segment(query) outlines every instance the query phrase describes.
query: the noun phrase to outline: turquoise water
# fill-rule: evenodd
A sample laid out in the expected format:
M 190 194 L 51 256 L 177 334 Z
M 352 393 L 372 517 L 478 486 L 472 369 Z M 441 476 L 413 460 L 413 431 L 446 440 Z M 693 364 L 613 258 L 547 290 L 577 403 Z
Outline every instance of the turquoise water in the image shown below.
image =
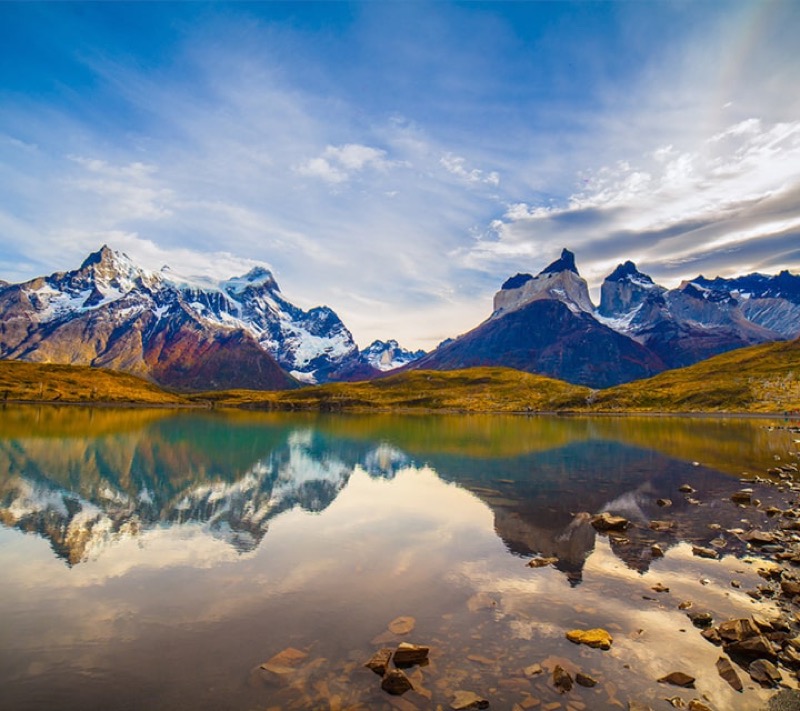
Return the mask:
M 744 694 L 734 693 L 714 671 L 719 649 L 706 642 L 677 605 L 687 600 L 723 619 L 773 609 L 771 600 L 756 602 L 745 593 L 761 582 L 753 554 L 730 530 L 759 524 L 756 510 L 735 508 L 728 495 L 779 462 L 797 462 L 795 437 L 782 421 L 661 418 L 302 416 L 247 413 L 9 407 L 0 411 L 0 565 L 4 572 L 0 611 L 0 707 L 11 709 L 315 709 L 448 708 L 456 690 L 471 690 L 490 700 L 493 709 L 531 708 L 612 709 L 636 699 L 661 709 L 665 697 L 707 698 L 716 709 L 757 709 L 770 694 L 748 680 Z M 364 664 L 376 650 L 404 640 L 431 646 L 429 665 L 408 670 L 415 690 L 391 698 Z M 605 509 L 621 514 L 635 523 L 622 540 L 596 533 L 588 517 Z M 577 647 L 565 639 L 567 629 L 603 627 L 615 637 L 609 651 Z M 549 676 L 555 664 L 593 676 L 599 684 L 560 694 Z M 680 667 L 698 677 L 696 691 L 665 687 L 654 680 Z M 299 650 L 293 665 L 277 674 L 258 667 L 286 649 Z M 718 562 L 692 556 L 691 545 L 717 545 L 724 555 Z M 659 534 L 647 527 L 651 519 L 670 519 L 673 530 Z M 534 556 L 557 557 L 557 563 L 535 570 L 526 564 Z M 780 495 L 753 482 L 765 505 Z M 388 630 L 397 617 L 406 617 L 407 633 Z M 652 559 L 651 544 L 660 544 L 666 556 Z M 690 496 L 677 491 L 686 482 L 698 491 Z M 652 592 L 657 582 L 671 589 L 666 593 Z

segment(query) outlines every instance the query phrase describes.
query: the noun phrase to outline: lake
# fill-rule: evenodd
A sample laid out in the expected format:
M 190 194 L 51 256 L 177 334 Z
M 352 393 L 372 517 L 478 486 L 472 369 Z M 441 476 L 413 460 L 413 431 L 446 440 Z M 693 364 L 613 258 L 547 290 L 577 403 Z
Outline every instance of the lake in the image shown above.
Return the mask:
M 748 595 L 764 582 L 758 550 L 736 533 L 766 523 L 761 510 L 734 505 L 729 496 L 748 485 L 764 507 L 786 495 L 753 479 L 779 463 L 797 463 L 798 437 L 782 420 L 660 417 L 328 416 L 234 412 L 8 406 L 0 410 L 0 432 L 1 708 L 32 709 L 448 709 L 457 690 L 471 691 L 490 701 L 492 709 L 627 709 L 631 699 L 663 710 L 666 698 L 701 699 L 714 709 L 760 709 L 771 694 L 739 670 L 746 689 L 736 693 L 715 671 L 721 650 L 704 639 L 682 608 L 709 610 L 716 620 L 776 612 L 776 599 Z M 400 697 L 381 690 L 381 678 L 364 665 L 376 651 L 405 641 L 430 647 L 428 662 L 405 670 L 415 688 Z M 566 631 L 598 627 L 610 632 L 614 642 L 608 651 L 570 643 Z M 622 515 L 633 524 L 623 535 L 597 532 L 589 516 L 604 511 Z M 559 692 L 551 676 L 555 666 L 592 677 L 597 685 Z M 696 675 L 696 690 L 669 686 L 655 680 L 677 669 Z M 693 545 L 720 550 L 719 561 L 692 555 Z M 558 560 L 535 569 L 527 564 L 540 556 Z M 668 530 L 652 531 L 651 520 L 669 520 Z

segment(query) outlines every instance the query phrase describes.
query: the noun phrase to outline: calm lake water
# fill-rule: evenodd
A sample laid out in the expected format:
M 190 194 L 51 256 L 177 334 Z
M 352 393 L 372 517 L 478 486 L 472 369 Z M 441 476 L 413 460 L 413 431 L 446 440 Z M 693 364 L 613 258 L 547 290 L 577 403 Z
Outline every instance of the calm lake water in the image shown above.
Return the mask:
M 669 418 L 307 416 L 243 413 L 10 407 L 0 410 L 0 706 L 4 709 L 192 709 L 448 709 L 455 690 L 471 690 L 490 700 L 492 709 L 627 709 L 632 698 L 662 710 L 666 697 L 705 698 L 714 709 L 758 709 L 770 695 L 741 673 L 746 690 L 738 695 L 715 672 L 720 650 L 708 643 L 678 606 L 688 599 L 720 620 L 774 609 L 770 600 L 756 602 L 744 592 L 760 584 L 757 559 L 727 528 L 747 528 L 753 510 L 734 507 L 728 498 L 748 476 L 762 475 L 779 460 L 795 462 L 799 444 L 782 421 Z M 376 650 L 402 641 L 431 646 L 429 665 L 407 670 L 416 689 L 398 698 L 381 691 L 379 677 L 363 666 Z M 595 532 L 587 516 L 607 509 L 636 523 L 621 541 Z M 603 627 L 615 637 L 608 652 L 575 645 L 565 639 L 567 629 Z M 591 675 L 599 684 L 561 694 L 553 686 L 550 672 L 556 664 Z M 666 687 L 655 680 L 676 669 L 696 675 L 697 690 Z M 286 649 L 300 650 L 290 667 L 277 674 L 258 667 Z M 725 556 L 717 562 L 692 556 L 691 545 L 718 546 Z M 557 556 L 557 564 L 535 569 L 526 563 L 534 556 Z M 670 519 L 675 527 L 661 534 L 649 529 L 651 519 Z M 387 628 L 399 616 L 414 629 L 398 635 Z M 767 502 L 777 493 L 754 482 L 755 495 Z M 658 542 L 665 556 L 653 560 L 650 546 Z M 690 497 L 677 489 L 686 482 L 698 491 Z

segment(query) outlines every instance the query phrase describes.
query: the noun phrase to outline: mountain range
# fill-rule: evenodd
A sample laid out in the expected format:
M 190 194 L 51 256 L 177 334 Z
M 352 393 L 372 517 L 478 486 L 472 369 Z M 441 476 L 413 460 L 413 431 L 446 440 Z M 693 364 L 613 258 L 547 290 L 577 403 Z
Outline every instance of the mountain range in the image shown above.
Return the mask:
M 603 282 L 599 308 L 592 303 L 586 282 L 579 274 L 573 253 L 565 249 L 559 258 L 536 275 L 518 274 L 508 279 L 494 297 L 494 312 L 485 322 L 410 364 L 407 368 L 445 370 L 488 365 L 502 365 L 599 389 L 655 375 L 662 371 L 692 364 L 724 352 L 754 344 L 800 337 L 800 276 L 784 271 L 776 276 L 753 274 L 733 279 L 697 277 L 670 290 L 658 285 L 629 261 L 618 266 Z
M 57 273 L 17 284 L 0 286 L 0 358 L 44 362 L 90 365 L 128 372 L 176 389 L 222 389 L 233 388 L 284 389 L 307 383 L 369 378 L 377 375 L 389 365 L 408 362 L 411 355 L 395 342 L 374 342 L 362 355 L 343 322 L 332 309 L 322 305 L 305 311 L 284 298 L 270 270 L 258 266 L 243 276 L 222 281 L 183 277 L 167 267 L 156 273 L 135 265 L 128 257 L 105 246 L 85 260 L 77 270 Z
M 35 362 L 81 364 L 129 372 L 174 389 L 201 390 L 241 388 L 274 390 L 333 381 L 374 379 L 397 369 L 451 370 L 475 366 L 501 365 L 595 388 L 605 388 L 694 363 L 739 347 L 800 337 L 800 276 L 784 271 L 775 276 L 755 274 L 729 279 L 697 277 L 671 290 L 657 284 L 629 261 L 619 265 L 603 282 L 599 307 L 594 305 L 571 251 L 564 249 L 560 257 L 536 275 L 521 273 L 507 279 L 495 296 L 492 316 L 469 332 L 446 341 L 430 353 L 408 351 L 393 340 L 374 342 L 361 352 L 340 317 L 326 305 L 305 311 L 284 298 L 271 271 L 261 267 L 226 281 L 181 276 L 167 267 L 157 272 L 141 268 L 123 254 L 104 247 L 89 256 L 77 270 L 52 274 L 19 284 L 0 283 L 0 358 Z

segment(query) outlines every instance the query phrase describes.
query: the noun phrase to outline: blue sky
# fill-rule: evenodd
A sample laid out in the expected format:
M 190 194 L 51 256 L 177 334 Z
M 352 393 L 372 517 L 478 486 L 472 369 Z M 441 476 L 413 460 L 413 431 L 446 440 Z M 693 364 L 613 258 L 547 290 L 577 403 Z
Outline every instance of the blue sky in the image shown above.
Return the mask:
M 0 278 L 12 282 L 73 267 L 104 242 L 156 270 L 165 263 L 182 272 L 228 277 L 264 262 L 273 270 L 286 298 L 305 307 L 325 303 L 338 312 L 363 348 L 374 338 L 398 338 L 405 346 L 429 348 L 476 325 L 490 314 L 492 293 L 515 272 L 537 272 L 568 246 L 594 291 L 616 264 L 629 258 L 666 287 L 691 277 L 800 269 L 800 49 L 800 4 L 793 2 L 630 2 L 122 3 L 0 3 Z

